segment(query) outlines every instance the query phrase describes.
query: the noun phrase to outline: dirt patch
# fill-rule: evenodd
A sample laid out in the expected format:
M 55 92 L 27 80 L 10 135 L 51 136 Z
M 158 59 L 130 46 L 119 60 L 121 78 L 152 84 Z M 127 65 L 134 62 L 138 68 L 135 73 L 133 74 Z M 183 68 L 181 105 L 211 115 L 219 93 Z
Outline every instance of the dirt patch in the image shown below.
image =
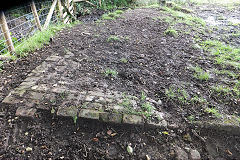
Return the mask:
M 153 159 L 174 159 L 181 154 L 190 158 L 189 151 L 194 148 L 201 153 L 202 159 L 214 158 L 237 159 L 239 155 L 238 136 L 229 139 L 235 147 L 229 146 L 226 141 L 220 141 L 213 135 L 214 131 L 210 132 L 203 130 L 194 131 L 190 124 L 184 123 L 186 119 L 191 120 L 189 116 L 194 115 L 194 120 L 208 119 L 210 115 L 203 111 L 206 104 L 196 103 L 184 103 L 197 95 L 201 96 L 209 102 L 209 106 L 217 106 L 218 102 L 209 97 L 209 89 L 211 85 L 216 83 L 217 79 L 210 77 L 209 81 L 200 81 L 193 77 L 194 72 L 188 68 L 199 63 L 206 70 L 216 66 L 202 50 L 194 46 L 192 35 L 183 32 L 174 37 L 164 33 L 170 27 L 168 23 L 154 19 L 164 14 L 157 9 L 136 9 L 128 10 L 116 20 L 104 21 L 96 23 L 90 22 L 62 31 L 55 37 L 50 45 L 32 54 L 28 57 L 5 65 L 0 80 L 2 86 L 2 100 L 14 88 L 19 85 L 34 68 L 40 64 L 50 55 L 57 54 L 64 57 L 69 50 L 73 55 L 71 69 L 60 69 L 61 64 L 55 67 L 48 68 L 49 73 L 59 70 L 57 75 L 48 77 L 48 74 L 42 82 L 56 84 L 60 81 L 68 82 L 68 88 L 80 91 L 90 91 L 97 88 L 114 91 L 124 92 L 129 95 L 138 96 L 143 92 L 149 97 L 157 101 L 161 100 L 164 111 L 173 115 L 171 120 L 175 124 L 182 123 L 182 125 L 172 126 L 168 129 L 151 129 L 139 127 L 116 125 L 81 119 L 75 124 L 71 118 L 56 117 L 48 111 L 38 111 L 35 118 L 31 121 L 24 119 L 15 118 L 16 106 L 6 106 L 1 103 L 1 125 L 2 129 L 1 158 L 6 159 L 10 157 L 36 159 L 42 158 L 61 159 L 146 159 L 146 154 Z M 214 155 L 210 152 L 216 148 L 209 139 L 219 141 L 220 150 L 215 150 Z M 128 153 L 127 146 L 133 147 L 133 153 Z M 225 133 L 219 133 L 219 137 L 230 137 Z M 171 89 L 174 90 L 174 97 L 178 100 L 171 98 Z M 226 112 L 233 106 L 227 106 Z M 106 73 L 107 69 L 115 72 Z M 201 137 L 206 135 L 207 139 Z

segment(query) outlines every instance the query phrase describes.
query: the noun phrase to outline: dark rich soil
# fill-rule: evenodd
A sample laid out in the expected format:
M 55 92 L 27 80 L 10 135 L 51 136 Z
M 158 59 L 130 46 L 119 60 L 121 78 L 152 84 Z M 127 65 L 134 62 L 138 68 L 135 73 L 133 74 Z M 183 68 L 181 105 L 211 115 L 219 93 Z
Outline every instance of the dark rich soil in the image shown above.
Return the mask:
M 168 27 L 168 23 L 156 22 L 151 18 L 161 16 L 161 14 L 157 9 L 135 9 L 137 10 L 128 11 L 122 15 L 126 18 L 121 18 L 114 21 L 104 21 L 104 23 L 88 23 L 79 25 L 61 32 L 54 38 L 52 43 L 24 58 L 4 65 L 4 70 L 0 76 L 0 80 L 1 100 L 14 88 L 20 84 L 25 78 L 27 74 L 42 62 L 45 58 L 53 53 L 65 54 L 66 49 L 78 56 L 79 70 L 75 73 L 67 73 L 74 80 L 79 80 L 79 77 L 86 77 L 90 79 L 89 83 L 84 85 L 74 86 L 86 90 L 96 87 L 110 89 L 128 93 L 132 95 L 140 95 L 143 90 L 150 97 L 154 99 L 162 99 L 165 110 L 176 117 L 172 121 L 184 122 L 185 117 L 195 114 L 197 118 L 206 117 L 202 110 L 202 106 L 197 104 L 193 105 L 183 105 L 177 102 L 169 101 L 165 94 L 165 89 L 171 87 L 175 87 L 186 90 L 189 97 L 197 94 L 201 95 L 214 105 L 217 103 L 208 96 L 208 87 L 215 83 L 217 80 L 213 78 L 206 82 L 200 82 L 192 77 L 192 72 L 186 68 L 196 63 L 202 63 L 205 69 L 209 69 L 215 65 L 202 52 L 193 47 L 192 35 L 188 34 L 181 34 L 177 37 L 166 36 L 164 32 Z M 16 106 L 11 106 L 1 104 L 0 115 L 1 138 L 0 147 L 0 158 L 5 159 L 146 159 L 147 154 L 153 159 L 174 159 L 174 155 L 172 151 L 175 146 L 197 149 L 201 154 L 202 159 L 215 159 L 219 158 L 228 159 L 239 159 L 240 139 L 222 132 L 215 134 L 215 131 L 198 130 L 192 125 L 184 123 L 178 126 L 178 129 L 152 129 L 148 128 L 124 125 L 106 124 L 90 120 L 80 119 L 77 124 L 74 124 L 72 119 L 56 117 L 45 111 L 39 111 L 36 117 L 32 120 L 14 117 Z M 106 78 L 102 73 L 108 68 L 115 70 L 119 73 L 116 78 Z M 130 143 L 134 151 L 132 156 L 127 151 L 127 147 Z M 113 35 L 118 36 L 119 40 L 115 40 L 108 42 L 108 38 Z M 195 130 L 202 137 L 206 137 L 205 141 L 191 131 Z M 110 130 L 117 134 L 112 137 L 106 133 Z M 127 58 L 127 63 L 120 62 L 120 58 Z M 25 151 L 26 147 L 30 147 L 34 150 L 30 152 Z M 168 135 L 162 133 L 162 131 L 167 131 Z M 190 134 L 191 139 L 185 137 Z M 205 57 L 200 60 L 200 56 Z M 227 113 L 229 108 L 225 108 Z

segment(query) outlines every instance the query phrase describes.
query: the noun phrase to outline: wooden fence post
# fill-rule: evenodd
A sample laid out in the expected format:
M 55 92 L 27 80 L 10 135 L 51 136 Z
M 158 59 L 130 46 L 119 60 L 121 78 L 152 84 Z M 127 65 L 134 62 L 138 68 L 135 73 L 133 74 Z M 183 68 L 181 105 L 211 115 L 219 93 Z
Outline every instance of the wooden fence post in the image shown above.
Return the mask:
M 47 28 L 49 24 L 54 11 L 57 1 L 58 0 L 54 0 L 51 7 L 46 19 L 43 29 L 46 29 Z
M 37 28 L 41 31 L 42 30 L 41 23 L 40 23 L 38 14 L 36 8 L 34 1 L 32 0 L 31 3 L 31 9 L 33 13 L 35 21 Z
M 58 6 L 60 18 L 63 19 L 63 7 L 61 3 L 61 0 L 58 0 Z
M 3 11 L 0 11 L 0 21 L 1 29 L 4 35 L 4 37 L 6 41 L 7 47 L 9 52 L 11 53 L 15 52 L 15 49 L 13 44 L 12 39 L 10 35 L 9 29 L 7 24 L 5 16 Z
M 65 0 L 67 1 L 61 0 L 63 7 L 65 11 L 63 14 L 64 23 L 68 23 L 71 21 L 69 20 L 74 20 L 74 21 L 78 19 L 74 16 L 73 5 L 74 1 L 72 0 Z

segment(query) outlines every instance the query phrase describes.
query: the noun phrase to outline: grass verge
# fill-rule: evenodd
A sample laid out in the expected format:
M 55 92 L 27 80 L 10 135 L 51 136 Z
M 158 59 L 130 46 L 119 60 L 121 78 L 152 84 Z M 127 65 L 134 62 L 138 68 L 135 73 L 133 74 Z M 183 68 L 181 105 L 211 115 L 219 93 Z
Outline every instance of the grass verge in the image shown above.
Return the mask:
M 15 56 L 20 57 L 22 57 L 27 56 L 29 52 L 32 52 L 43 47 L 45 44 L 49 44 L 50 40 L 56 33 L 64 28 L 69 27 L 75 26 L 74 25 L 79 23 L 80 22 L 75 22 L 71 24 L 62 24 L 62 23 L 55 25 L 51 25 L 46 29 L 42 31 L 38 31 L 32 36 L 24 40 L 17 46 L 15 48 L 15 55 L 14 57 L 13 55 L 12 59 L 16 59 L 16 57 Z

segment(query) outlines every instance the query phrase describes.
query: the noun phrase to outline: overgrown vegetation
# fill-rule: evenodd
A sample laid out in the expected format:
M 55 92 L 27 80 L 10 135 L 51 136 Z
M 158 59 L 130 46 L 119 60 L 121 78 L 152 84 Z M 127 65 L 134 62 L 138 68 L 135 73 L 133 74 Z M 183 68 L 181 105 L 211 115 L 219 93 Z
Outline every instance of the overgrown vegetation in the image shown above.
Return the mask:
M 146 96 L 144 92 L 141 92 L 141 95 L 137 97 L 133 96 L 125 95 L 124 93 L 121 103 L 119 103 L 119 105 L 124 107 L 125 108 L 125 112 L 130 114 L 141 115 L 145 116 L 146 118 L 150 118 L 153 112 L 154 108 L 150 102 L 146 101 L 147 96 Z M 140 105 L 141 106 L 141 110 L 136 110 L 136 105 Z
M 116 78 L 118 74 L 119 73 L 115 70 L 108 68 L 104 71 L 104 75 L 107 77 Z
M 23 40 L 19 46 L 15 48 L 16 50 L 16 55 L 20 56 L 21 57 L 27 55 L 27 53 L 31 52 L 42 47 L 43 47 L 44 44 L 48 44 L 50 42 L 50 38 L 52 37 L 59 31 L 66 27 L 70 27 L 79 22 L 76 22 L 72 24 L 63 24 L 53 25 L 49 26 L 46 30 L 40 31 L 38 31 L 32 36 L 27 39 Z
M 120 41 L 120 40 L 119 36 L 114 35 L 110 35 L 107 40 L 107 42 L 109 42 Z
M 117 11 L 107 13 L 102 15 L 102 19 L 105 20 L 114 20 L 121 17 L 121 14 L 124 12 L 121 10 L 115 10 Z
M 170 28 L 166 30 L 165 33 L 165 34 L 173 37 L 177 37 L 178 35 L 177 31 L 174 29 Z
M 208 72 L 204 72 L 203 69 L 198 66 L 194 67 L 192 67 L 192 70 L 195 72 L 193 76 L 194 77 L 199 80 L 203 81 L 207 81 L 209 78 L 210 77 Z
M 229 66 L 233 67 L 238 70 L 240 70 L 240 48 L 235 48 L 229 45 L 226 45 L 222 42 L 215 40 L 208 40 L 201 42 L 200 46 L 201 45 L 203 48 L 204 50 L 210 52 L 214 57 L 216 65 L 217 64 L 224 66 Z

